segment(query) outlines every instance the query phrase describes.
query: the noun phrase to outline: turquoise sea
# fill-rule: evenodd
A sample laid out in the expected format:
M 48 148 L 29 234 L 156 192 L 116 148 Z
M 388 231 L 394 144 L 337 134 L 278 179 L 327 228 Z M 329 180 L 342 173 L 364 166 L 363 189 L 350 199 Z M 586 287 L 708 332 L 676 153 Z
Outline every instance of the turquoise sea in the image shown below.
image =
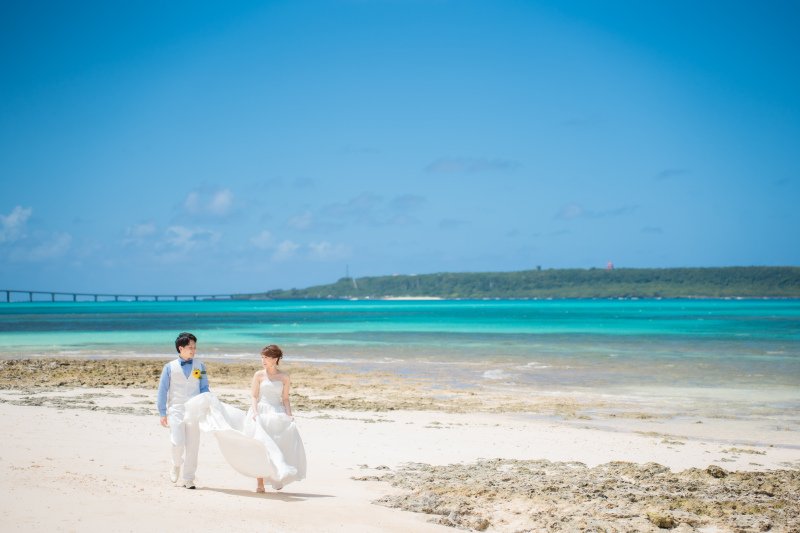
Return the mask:
M 795 423 L 800 409 L 800 300 L 621 300 L 337 301 L 65 302 L 0 303 L 0 357 L 45 356 L 118 357 L 173 357 L 175 335 L 186 330 L 198 335 L 198 355 L 210 360 L 258 360 L 259 349 L 268 344 L 282 345 L 288 360 L 316 363 L 334 362 L 358 369 L 391 369 L 406 375 L 434 375 L 446 386 L 497 388 L 541 394 L 583 394 L 618 402 L 629 400 L 670 412 L 717 412 L 725 416 L 770 417 Z

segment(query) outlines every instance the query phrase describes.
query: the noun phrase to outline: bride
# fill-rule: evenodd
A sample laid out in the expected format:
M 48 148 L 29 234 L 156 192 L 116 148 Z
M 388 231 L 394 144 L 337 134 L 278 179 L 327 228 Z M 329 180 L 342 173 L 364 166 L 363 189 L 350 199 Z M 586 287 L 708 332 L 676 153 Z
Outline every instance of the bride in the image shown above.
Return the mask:
M 295 424 L 289 399 L 290 379 L 288 374 L 277 369 L 283 354 L 277 345 L 269 345 L 261 351 L 263 369 L 254 374 L 251 390 L 251 406 L 247 413 L 221 402 L 211 393 L 204 393 L 194 397 L 186 405 L 188 415 L 198 420 L 201 430 L 213 433 L 217 439 L 222 454 L 234 469 L 246 476 L 257 478 L 257 492 L 265 492 L 264 483 L 269 483 L 276 491 L 291 482 L 304 479 L 306 474 L 306 459 L 303 444 Z
M 244 429 L 245 435 L 261 439 L 260 435 L 265 434 L 275 442 L 282 453 L 284 461 L 287 466 L 285 474 L 277 479 L 273 476 L 267 476 L 271 485 L 278 490 L 288 483 L 305 477 L 306 464 L 305 451 L 294 422 L 289 398 L 290 382 L 289 374 L 277 369 L 278 365 L 283 356 L 281 349 L 275 345 L 269 345 L 261 351 L 262 363 L 265 369 L 255 372 L 251 388 L 251 406 L 247 414 Z M 264 492 L 263 477 L 257 477 L 257 492 Z

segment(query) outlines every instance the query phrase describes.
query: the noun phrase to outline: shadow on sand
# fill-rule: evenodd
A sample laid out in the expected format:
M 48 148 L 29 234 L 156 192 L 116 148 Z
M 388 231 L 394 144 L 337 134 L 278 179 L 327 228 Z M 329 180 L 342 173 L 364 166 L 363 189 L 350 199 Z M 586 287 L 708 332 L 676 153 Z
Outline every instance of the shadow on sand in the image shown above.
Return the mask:
M 239 496 L 255 498 L 261 498 L 286 502 L 295 502 L 304 501 L 311 498 L 323 498 L 334 497 L 333 495 L 285 492 L 273 492 L 257 493 L 254 491 L 235 489 L 229 489 L 208 487 L 198 488 L 195 490 L 202 491 L 208 491 L 226 494 L 235 496 Z

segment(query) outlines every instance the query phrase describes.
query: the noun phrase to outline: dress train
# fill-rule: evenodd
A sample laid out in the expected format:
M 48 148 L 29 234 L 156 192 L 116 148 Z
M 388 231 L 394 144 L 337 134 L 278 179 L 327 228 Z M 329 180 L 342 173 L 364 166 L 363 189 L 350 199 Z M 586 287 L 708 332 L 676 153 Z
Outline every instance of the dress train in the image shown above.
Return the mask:
M 304 479 L 306 475 L 306 459 L 303 444 L 295 423 L 286 413 L 280 399 L 283 383 L 266 380 L 261 382 L 256 420 L 253 420 L 252 407 L 247 413 L 222 402 L 211 392 L 195 396 L 186 403 L 186 419 L 197 421 L 202 432 L 213 433 L 226 460 L 236 471 L 248 477 L 263 478 L 265 483 L 279 489 L 291 482 Z

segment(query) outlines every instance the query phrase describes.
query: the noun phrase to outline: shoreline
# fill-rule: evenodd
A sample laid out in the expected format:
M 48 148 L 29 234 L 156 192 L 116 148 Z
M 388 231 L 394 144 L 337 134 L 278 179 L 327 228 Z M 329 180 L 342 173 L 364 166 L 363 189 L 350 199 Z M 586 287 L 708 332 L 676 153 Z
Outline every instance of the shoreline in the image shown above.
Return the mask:
M 520 459 L 528 458 L 527 451 L 537 449 L 552 461 L 577 461 L 592 467 L 611 461 L 625 460 L 640 464 L 656 461 L 672 469 L 703 468 L 715 463 L 727 469 L 766 471 L 790 468 L 800 471 L 800 446 L 766 442 L 732 442 L 712 434 L 683 435 L 673 431 L 665 432 L 654 431 L 650 420 L 632 418 L 633 425 L 626 428 L 590 426 L 582 419 L 533 416 L 524 411 L 478 410 L 451 409 L 446 406 L 432 406 L 425 402 L 400 408 L 366 409 L 357 402 L 348 406 L 340 395 L 332 403 L 327 397 L 318 402 L 304 402 L 302 397 L 292 396 L 292 410 L 299 420 L 315 420 L 344 421 L 370 424 L 384 422 L 395 423 L 383 428 L 392 430 L 392 435 L 382 432 L 378 423 L 378 433 L 390 439 L 397 438 L 421 453 L 420 457 L 410 459 L 397 456 L 388 448 L 376 452 L 382 462 L 394 468 L 418 459 L 433 460 L 439 456 L 432 449 L 435 442 L 438 450 L 446 443 L 437 441 L 436 432 L 426 437 L 427 443 L 416 443 L 410 436 L 397 433 L 404 425 L 416 425 L 418 429 L 446 430 L 464 436 L 464 448 L 440 458 L 462 462 L 497 457 Z M 66 387 L 53 388 L 0 388 L 0 406 L 37 410 L 49 414 L 66 414 L 86 411 L 104 415 L 145 417 L 158 424 L 155 388 L 125 387 Z M 249 387 L 215 386 L 211 390 L 221 401 L 244 411 L 249 407 Z M 492 432 L 492 438 L 483 442 L 466 439 L 469 432 Z M 496 440 L 502 435 L 511 436 L 509 441 Z M 584 446 L 597 441 L 598 447 Z M 560 442 L 558 436 L 565 436 L 565 442 Z
M 635 301 L 714 300 L 800 300 L 800 296 L 682 296 L 648 297 L 624 296 L 576 297 L 558 296 L 548 297 L 544 296 L 534 297 L 473 297 L 407 296 L 339 296 L 328 298 L 317 297 L 289 298 L 247 298 L 243 297 L 223 298 L 213 298 L 170 300 L 163 299 L 155 300 L 142 299 L 138 300 L 127 300 L 99 299 L 95 301 L 89 299 L 76 301 L 68 300 L 20 300 L 8 301 L 0 300 L 0 304 L 52 304 L 127 303 L 194 303 L 201 302 L 205 303 L 256 302 L 272 301 L 276 302 L 291 301 L 313 301 L 317 302 L 332 301 L 342 302 L 347 301 L 493 301 L 556 301 L 561 300 L 576 301 L 585 301 L 608 300 L 612 301 L 627 300 Z M 16 292 L 29 292 L 27 291 L 12 291 Z
M 341 410 L 383 413 L 397 411 L 435 412 L 454 414 L 487 413 L 515 415 L 544 423 L 561 423 L 579 428 L 626 433 L 652 433 L 681 436 L 684 440 L 711 439 L 730 444 L 771 445 L 800 449 L 800 419 L 796 412 L 768 405 L 764 396 L 750 396 L 746 402 L 740 389 L 738 403 L 721 402 L 687 404 L 677 391 L 666 397 L 609 393 L 609 389 L 560 391 L 533 386 L 509 385 L 486 378 L 479 372 L 466 381 L 449 379 L 437 372 L 411 374 L 388 367 L 322 362 L 313 363 L 291 361 L 280 366 L 292 376 L 291 402 L 300 410 Z M 24 391 L 29 395 L 56 393 L 72 389 L 117 388 L 156 390 L 163 365 L 171 359 L 155 356 L 151 358 L 59 357 L 0 358 L 0 390 Z M 212 393 L 218 388 L 248 390 L 253 375 L 260 367 L 259 363 L 202 358 L 208 370 Z

